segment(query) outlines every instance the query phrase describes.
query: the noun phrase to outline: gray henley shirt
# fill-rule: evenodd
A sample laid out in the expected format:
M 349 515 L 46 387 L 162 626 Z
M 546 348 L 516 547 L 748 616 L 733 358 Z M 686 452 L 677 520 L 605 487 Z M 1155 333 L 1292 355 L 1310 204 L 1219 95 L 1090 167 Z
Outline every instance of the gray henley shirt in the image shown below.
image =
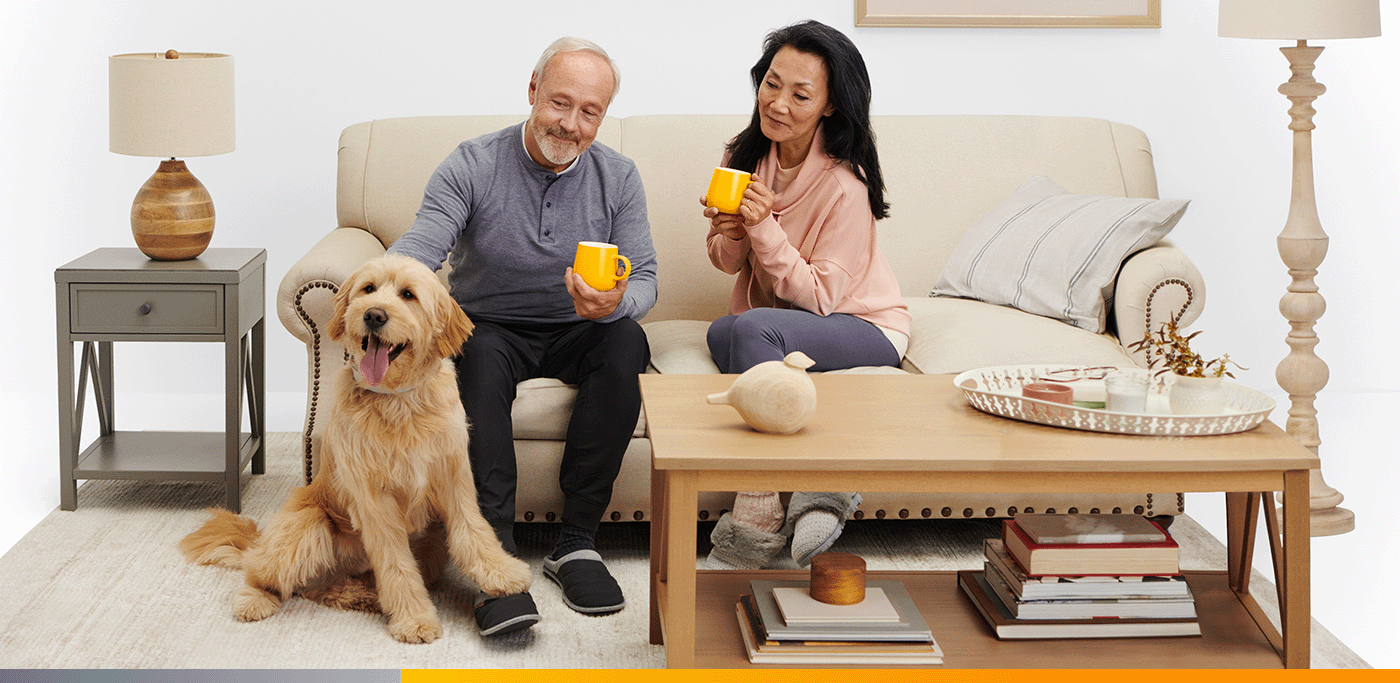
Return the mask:
M 439 165 L 426 186 L 423 202 L 412 227 L 389 248 L 388 252 L 410 256 L 436 271 L 450 255 L 449 289 L 472 319 L 506 324 L 580 322 L 564 283 L 564 270 L 572 265 L 577 241 L 596 241 L 616 244 L 633 265 L 624 296 L 616 311 L 598 322 L 609 322 L 625 317 L 640 319 L 655 305 L 657 294 L 656 260 L 649 229 L 644 190 L 633 161 L 596 141 L 562 174 L 553 173 L 531 160 L 522 143 L 523 123 L 463 142 Z

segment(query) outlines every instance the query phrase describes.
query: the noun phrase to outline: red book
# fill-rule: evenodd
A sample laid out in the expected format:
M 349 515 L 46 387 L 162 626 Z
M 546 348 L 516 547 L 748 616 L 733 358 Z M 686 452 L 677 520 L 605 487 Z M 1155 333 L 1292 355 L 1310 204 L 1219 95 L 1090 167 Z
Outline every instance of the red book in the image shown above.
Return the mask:
M 1058 575 L 1077 576 L 1110 575 L 1179 575 L 1179 546 L 1163 528 L 1164 541 L 1155 543 L 1042 544 L 1034 542 L 1013 520 L 1004 520 L 1002 537 L 1007 550 L 1030 576 Z

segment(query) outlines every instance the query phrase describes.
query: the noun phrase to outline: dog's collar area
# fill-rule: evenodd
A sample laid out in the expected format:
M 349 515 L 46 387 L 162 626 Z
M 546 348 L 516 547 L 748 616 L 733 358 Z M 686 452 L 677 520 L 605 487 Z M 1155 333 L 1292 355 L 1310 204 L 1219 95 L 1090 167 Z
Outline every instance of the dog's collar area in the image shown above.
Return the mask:
M 364 376 L 358 367 L 352 365 L 351 367 L 355 380 L 362 385 L 363 388 L 376 393 L 385 394 L 401 394 L 411 391 L 416 387 L 412 386 L 396 389 L 391 389 L 381 386 L 372 386 L 364 383 Z

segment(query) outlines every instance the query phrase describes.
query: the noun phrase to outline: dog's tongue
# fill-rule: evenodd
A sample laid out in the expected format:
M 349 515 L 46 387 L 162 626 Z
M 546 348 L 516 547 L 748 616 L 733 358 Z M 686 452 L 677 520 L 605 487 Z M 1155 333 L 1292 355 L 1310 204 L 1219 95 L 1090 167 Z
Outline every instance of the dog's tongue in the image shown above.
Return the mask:
M 383 381 L 389 367 L 389 354 L 392 347 L 383 343 L 376 335 L 369 335 L 366 352 L 360 363 L 360 370 L 366 382 L 372 386 L 378 386 Z

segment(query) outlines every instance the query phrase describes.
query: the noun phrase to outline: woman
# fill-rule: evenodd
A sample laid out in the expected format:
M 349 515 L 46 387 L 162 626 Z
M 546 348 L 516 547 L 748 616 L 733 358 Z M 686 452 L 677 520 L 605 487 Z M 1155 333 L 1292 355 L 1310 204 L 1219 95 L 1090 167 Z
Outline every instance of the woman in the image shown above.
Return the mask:
M 877 247 L 875 221 L 889 215 L 869 115 L 871 92 L 869 76 L 859 51 L 844 34 L 819 22 L 807 21 L 768 34 L 762 57 L 750 71 L 757 97 L 750 125 L 728 144 L 722 165 L 752 173 L 753 182 L 745 192 L 738 214 L 724 214 L 711 207 L 703 212 L 712 224 L 706 241 L 711 262 L 725 273 L 737 274 L 728 316 L 715 320 L 706 335 L 712 357 L 723 372 L 735 373 L 799 350 L 814 360 L 816 372 L 861 366 L 898 366 L 908 343 L 910 318 L 892 270 Z M 792 534 L 792 556 L 799 566 L 807 566 L 811 556 L 830 547 L 860 500 L 855 493 L 795 493 L 785 515 L 777 492 L 739 492 L 732 512 L 723 516 L 712 534 L 711 566 L 759 569 L 773 560 Z

